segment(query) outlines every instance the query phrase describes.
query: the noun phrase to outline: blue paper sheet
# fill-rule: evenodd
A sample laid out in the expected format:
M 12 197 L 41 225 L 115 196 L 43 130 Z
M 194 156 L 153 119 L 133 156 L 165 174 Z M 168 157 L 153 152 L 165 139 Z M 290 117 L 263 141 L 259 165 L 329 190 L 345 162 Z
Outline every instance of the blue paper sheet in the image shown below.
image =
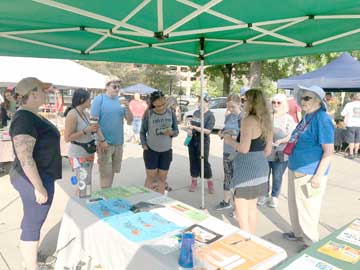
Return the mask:
M 114 228 L 131 241 L 136 242 L 140 242 L 157 238 L 169 232 L 181 229 L 182 228 L 173 223 L 163 218 L 159 215 L 155 213 L 149 212 L 143 212 L 132 215 L 115 215 L 109 217 L 103 220 L 110 224 Z
M 103 200 L 87 204 L 87 208 L 92 212 L 98 217 L 102 219 L 112 216 L 122 214 L 132 214 L 134 213 L 130 211 L 131 206 L 132 206 L 128 201 L 119 199 L 111 199 L 107 200 Z

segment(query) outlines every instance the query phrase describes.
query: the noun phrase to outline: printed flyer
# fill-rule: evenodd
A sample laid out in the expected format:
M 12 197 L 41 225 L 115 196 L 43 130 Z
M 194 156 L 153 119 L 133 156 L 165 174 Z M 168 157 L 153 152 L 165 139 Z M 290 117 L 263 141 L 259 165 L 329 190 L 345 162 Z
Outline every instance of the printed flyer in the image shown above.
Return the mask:
M 237 232 L 201 248 L 196 251 L 197 261 L 201 258 L 205 261 L 200 262 L 200 265 L 207 265 L 207 269 L 216 269 L 239 270 L 243 270 L 250 269 L 259 264 L 265 260 L 270 258 L 276 254 L 273 250 L 258 243 L 249 238 L 244 238 L 241 234 Z
M 303 270 L 301 269 L 308 270 L 342 270 L 334 266 L 324 261 L 317 259 L 306 254 L 304 254 L 289 265 L 285 268 L 282 270 Z
M 358 262 L 360 258 L 360 250 L 355 249 L 349 246 L 331 241 L 330 241 L 318 249 L 319 252 L 325 254 L 334 258 L 340 260 L 354 264 Z
M 119 199 L 111 199 L 109 200 L 102 200 L 94 202 L 87 203 L 86 207 L 92 212 L 99 218 L 101 219 L 115 215 L 124 214 L 134 214 L 130 211 L 131 205 L 128 201 Z
M 191 232 L 194 234 L 195 238 L 196 241 L 200 244 L 209 244 L 216 241 L 217 240 L 223 236 L 219 234 L 214 232 L 211 230 L 200 225 L 195 224 L 185 229 L 184 232 Z
M 146 189 L 147 188 L 136 186 L 130 186 L 128 187 L 119 187 L 103 189 L 96 191 L 92 193 L 92 198 L 103 197 L 101 198 L 110 199 L 115 199 L 128 198 L 136 194 L 141 194 L 150 192 Z
M 163 218 L 156 213 L 146 212 L 141 212 L 131 215 L 117 215 L 109 217 L 104 220 L 125 237 L 129 240 L 135 242 L 140 242 L 157 238 L 169 232 L 176 231 L 182 228 L 173 223 Z
M 360 219 L 357 219 L 351 223 L 337 238 L 338 239 L 357 246 L 360 247 Z
M 209 218 L 209 215 L 204 212 L 205 211 L 198 210 L 179 202 L 177 202 L 167 205 L 168 208 L 174 211 L 190 220 L 194 222 L 201 222 Z

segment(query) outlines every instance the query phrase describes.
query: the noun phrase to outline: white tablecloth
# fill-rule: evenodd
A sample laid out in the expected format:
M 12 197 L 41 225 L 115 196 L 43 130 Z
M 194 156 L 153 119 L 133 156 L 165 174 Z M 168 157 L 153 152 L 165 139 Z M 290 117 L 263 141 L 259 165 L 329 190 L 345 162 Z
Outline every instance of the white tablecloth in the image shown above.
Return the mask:
M 171 253 L 164 255 L 150 247 L 154 241 L 149 241 L 138 243 L 131 242 L 109 225 L 101 220 L 86 208 L 86 201 L 75 198 L 69 200 L 62 222 L 58 239 L 57 250 L 62 250 L 57 253 L 56 270 L 75 269 L 80 260 L 86 261 L 88 265 L 83 269 L 130 270 L 152 269 L 161 270 L 169 270 L 180 269 L 178 263 L 179 251 L 177 250 Z M 252 269 L 269 269 L 286 258 L 286 252 L 281 248 L 273 244 L 255 236 L 251 236 L 252 239 L 274 251 L 276 255 Z M 240 229 L 211 216 L 199 224 L 225 236 L 238 231 Z M 173 214 L 164 217 L 180 226 L 189 226 L 195 223 L 172 211 Z M 146 201 L 161 195 L 152 191 L 150 193 L 138 194 L 126 199 L 133 204 L 142 201 Z M 162 215 L 161 210 L 166 208 L 160 208 L 153 211 Z M 242 232 L 246 238 L 249 234 Z M 99 264 L 103 268 L 95 268 Z

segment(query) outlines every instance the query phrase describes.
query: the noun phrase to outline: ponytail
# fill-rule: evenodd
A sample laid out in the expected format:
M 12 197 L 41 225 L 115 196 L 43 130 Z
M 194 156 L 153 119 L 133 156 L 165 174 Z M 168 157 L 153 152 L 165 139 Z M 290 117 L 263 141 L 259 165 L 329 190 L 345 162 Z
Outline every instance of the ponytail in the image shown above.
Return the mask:
M 76 107 L 73 107 L 72 105 L 68 107 L 67 108 L 64 113 L 63 116 L 66 117 L 70 111 L 71 110 L 75 108 Z

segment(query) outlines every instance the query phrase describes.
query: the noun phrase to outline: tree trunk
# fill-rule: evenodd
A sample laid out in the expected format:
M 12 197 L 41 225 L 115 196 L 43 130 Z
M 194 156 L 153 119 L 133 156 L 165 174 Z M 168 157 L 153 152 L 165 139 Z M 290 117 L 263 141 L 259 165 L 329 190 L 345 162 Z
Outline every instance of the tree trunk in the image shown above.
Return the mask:
M 250 88 L 256 88 L 260 87 L 261 79 L 262 66 L 262 62 L 260 61 L 256 61 L 258 62 L 252 62 L 250 63 L 249 80 L 249 84 Z
M 222 70 L 223 76 L 223 96 L 228 96 L 230 92 L 231 80 L 233 68 L 233 64 L 228 64 L 224 65 Z

